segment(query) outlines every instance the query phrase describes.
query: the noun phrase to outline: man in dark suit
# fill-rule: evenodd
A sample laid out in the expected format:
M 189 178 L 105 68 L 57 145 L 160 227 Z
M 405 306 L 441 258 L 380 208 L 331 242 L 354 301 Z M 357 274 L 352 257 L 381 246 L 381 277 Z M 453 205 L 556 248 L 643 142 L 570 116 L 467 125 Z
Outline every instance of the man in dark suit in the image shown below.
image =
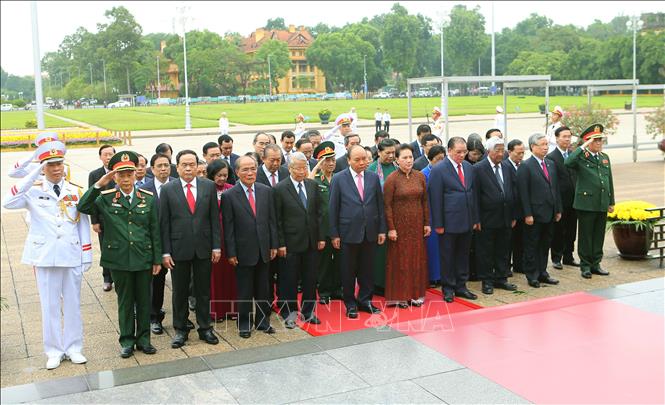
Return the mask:
M 428 153 L 432 146 L 440 144 L 440 140 L 436 136 L 432 134 L 425 134 L 421 139 L 423 147 L 424 154 L 417 158 L 414 162 L 413 169 L 421 171 L 430 164 L 428 157 Z
M 375 160 L 378 158 L 378 146 L 381 141 L 383 141 L 383 139 L 390 138 L 390 136 L 388 132 L 383 130 L 380 130 L 376 132 L 374 137 L 375 145 L 370 148 L 370 150 L 372 154 L 372 159 Z
M 218 137 L 218 143 L 221 153 L 222 153 L 221 158 L 228 164 L 231 169 L 227 181 L 230 184 L 235 184 L 236 179 L 232 169 L 235 167 L 235 162 L 239 155 L 233 153 L 233 139 L 228 135 L 222 135 Z
M 575 261 L 573 255 L 577 229 L 577 216 L 573 204 L 575 193 L 576 175 L 574 171 L 565 166 L 564 161 L 568 157 L 572 134 L 571 130 L 565 126 L 561 126 L 555 130 L 555 136 L 557 147 L 547 155 L 555 164 L 560 189 L 562 206 L 562 213 L 561 220 L 554 224 L 553 236 L 551 246 L 551 257 L 554 269 L 563 269 L 563 264 L 578 267 L 580 266 L 579 262 Z
M 180 176 L 179 180 L 169 182 L 161 187 L 159 215 L 162 235 L 163 265 L 171 270 L 172 288 L 173 324 L 176 331 L 171 347 L 176 348 L 183 346 L 188 338 L 187 318 L 190 281 L 193 276 L 193 287 L 196 300 L 196 316 L 199 338 L 210 344 L 217 344 L 218 340 L 212 331 L 210 312 L 210 280 L 212 264 L 218 262 L 221 257 L 221 235 L 216 187 L 213 182 L 205 178 L 196 178 L 196 172 L 198 157 L 193 150 L 183 150 L 175 157 Z
M 278 255 L 286 260 L 280 275 L 280 300 L 282 304 L 281 313 L 287 328 L 294 329 L 297 315 L 297 285 L 299 274 L 302 278 L 302 286 L 301 311 L 304 321 L 314 324 L 321 323 L 314 313 L 317 298 L 316 293 L 318 274 L 319 251 L 325 247 L 325 237 L 321 222 L 323 218 L 322 203 L 317 184 L 312 180 L 307 178 L 307 158 L 303 153 L 297 152 L 292 155 L 288 166 L 290 174 L 289 180 L 279 183 L 274 189 L 279 244 Z
M 500 138 L 493 138 L 487 141 L 488 157 L 477 163 L 474 167 L 475 182 L 476 192 L 478 196 L 478 206 L 481 228 L 476 235 L 476 246 L 475 250 L 478 275 L 482 282 L 482 293 L 492 295 L 494 287 L 510 291 L 516 291 L 516 285 L 507 282 L 509 271 L 510 233 L 516 223 L 517 213 L 515 202 L 517 198 L 515 173 L 508 163 L 502 162 L 504 151 L 504 141 Z
M 307 168 L 307 174 L 317 166 L 317 160 L 312 157 L 314 149 L 313 144 L 308 137 L 303 137 L 297 141 L 295 145 L 296 151 L 303 153 L 307 159 L 308 163 Z
M 349 167 L 349 163 L 347 157 L 348 157 L 348 150 L 355 145 L 360 145 L 361 141 L 360 136 L 356 134 L 349 134 L 344 137 L 344 145 L 347 151 L 347 154 L 336 159 L 336 167 L 334 173 L 341 172 Z
M 102 167 L 96 169 L 89 173 L 88 182 L 88 188 L 90 188 L 102 178 L 105 174 L 109 172 L 108 163 L 115 153 L 115 149 L 112 145 L 104 144 L 98 149 L 99 158 L 102 163 Z M 94 214 L 90 216 L 90 220 L 93 229 L 98 235 L 100 245 L 103 245 L 103 226 L 100 216 Z M 103 279 L 103 291 L 109 292 L 112 288 L 113 281 L 110 269 L 102 267 Z M 112 179 L 102 190 L 103 191 L 109 189 L 115 188 L 116 184 Z
M 295 152 L 294 147 L 296 137 L 294 132 L 289 130 L 285 130 L 287 131 L 282 132 L 280 140 L 282 152 L 282 165 L 287 165 L 290 160 L 291 155 Z
M 269 262 L 276 257 L 278 244 L 277 226 L 273 193 L 270 187 L 256 182 L 257 172 L 257 162 L 252 158 L 243 155 L 236 162 L 236 174 L 239 180 L 233 188 L 223 193 L 221 199 L 227 260 L 236 268 L 238 295 L 238 326 L 240 338 L 249 338 L 251 334 L 252 299 L 255 303 L 254 322 L 256 329 L 269 334 L 275 333 L 275 329 L 270 324 L 270 311 L 268 273 Z
M 267 144 L 263 150 L 262 159 L 263 163 L 259 166 L 256 177 L 256 181 L 265 185 L 272 187 L 276 186 L 280 182 L 288 178 L 289 174 L 288 169 L 281 165 L 282 157 L 281 149 L 276 144 Z
M 373 276 L 375 255 L 377 244 L 382 245 L 385 241 L 386 227 L 383 198 L 380 182 L 377 174 L 366 170 L 368 166 L 368 158 L 365 149 L 359 145 L 353 145 L 348 150 L 347 157 L 349 167 L 333 176 L 330 188 L 329 215 L 330 221 L 330 236 L 334 249 L 341 249 L 342 286 L 346 313 L 349 318 L 358 318 L 358 309 L 370 313 L 378 313 L 381 311 L 371 304 L 374 283 Z M 360 288 L 357 299 L 355 295 L 356 278 Z
M 165 143 L 160 143 L 155 149 L 155 154 L 163 154 L 168 156 L 170 162 L 172 159 L 173 152 L 172 148 L 169 144 Z M 170 163 L 171 170 L 170 171 L 170 176 L 175 178 L 179 177 L 177 170 L 176 165 L 172 163 Z M 155 176 L 152 172 L 152 168 L 148 168 L 146 172 L 146 178 L 151 178 Z
M 455 295 L 470 299 L 477 299 L 476 295 L 467 289 L 466 283 L 469 277 L 469 261 L 472 231 L 480 229 L 473 173 L 474 169 L 472 165 L 464 159 L 467 152 L 466 141 L 460 137 L 451 137 L 448 143 L 448 155 L 442 162 L 432 167 L 429 182 L 429 195 L 431 204 L 432 220 L 432 226 L 439 235 L 439 242 L 442 267 L 442 288 L 445 301 L 451 303 L 454 299 Z
M 559 281 L 551 277 L 547 271 L 548 253 L 551 241 L 554 222 L 559 221 L 561 216 L 561 199 L 556 169 L 553 162 L 546 158 L 548 143 L 546 136 L 540 133 L 529 136 L 529 146 L 532 153 L 531 157 L 522 163 L 517 171 L 517 182 L 524 218 L 524 271 L 530 287 L 539 288 L 541 283 L 557 285 Z
M 152 277 L 151 301 L 150 328 L 153 334 L 163 334 L 163 329 L 162 322 L 165 316 L 165 312 L 163 309 L 165 280 L 168 269 L 162 265 L 160 272 Z M 153 179 L 144 184 L 142 188 L 151 192 L 154 198 L 159 213 L 161 189 L 162 186 L 176 178 L 169 176 L 170 170 L 170 161 L 167 155 L 161 154 L 156 154 L 151 157 L 150 166 L 154 175 Z
M 431 127 L 426 124 L 422 124 L 417 127 L 416 136 L 417 134 L 417 139 L 410 143 L 414 151 L 413 154 L 414 160 L 415 160 L 424 155 L 427 155 L 424 152 L 424 144 L 421 139 L 426 135 L 431 134 Z
M 511 247 L 509 255 L 509 262 L 511 266 L 512 272 L 523 273 L 523 229 L 524 225 L 518 186 L 515 184 L 516 201 L 515 202 L 517 214 L 517 221 L 511 232 Z M 513 171 L 515 175 L 515 183 L 517 170 L 523 159 L 524 155 L 524 145 L 522 141 L 518 139 L 513 139 L 507 144 L 508 153 L 508 157 L 503 160 Z

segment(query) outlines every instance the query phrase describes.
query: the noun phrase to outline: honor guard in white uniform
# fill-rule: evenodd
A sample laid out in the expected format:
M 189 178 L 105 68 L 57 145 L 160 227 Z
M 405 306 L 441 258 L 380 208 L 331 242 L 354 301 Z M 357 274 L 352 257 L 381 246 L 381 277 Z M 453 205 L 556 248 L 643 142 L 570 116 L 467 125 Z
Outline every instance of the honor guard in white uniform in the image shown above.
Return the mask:
M 57 140 L 40 144 L 35 155 L 40 163 L 12 189 L 3 202 L 3 207 L 10 209 L 27 209 L 31 216 L 31 220 L 21 262 L 34 267 L 41 305 L 44 349 L 48 358 L 46 369 L 53 369 L 59 366 L 62 359 L 68 358 L 74 363 L 81 364 L 87 361 L 81 353 L 83 346 L 83 331 L 80 307 L 82 273 L 91 267 L 92 255 L 89 217 L 78 213 L 77 204 L 82 194 L 80 188 L 64 180 L 64 165 L 65 145 Z M 43 180 L 36 182 L 43 170 Z M 64 329 L 61 324 L 64 315 Z
M 228 135 L 229 133 L 229 121 L 228 121 L 226 112 L 222 112 L 221 116 L 219 120 L 219 127 L 220 135 Z
M 546 132 L 546 136 L 548 143 L 548 153 L 552 152 L 557 146 L 555 133 L 558 128 L 562 126 L 561 120 L 564 114 L 564 113 L 561 107 L 557 105 L 551 112 L 550 119 L 551 123 L 547 127 Z
M 436 135 L 441 139 L 443 139 L 445 127 L 445 123 L 440 108 L 435 106 L 432 112 L 432 118 L 434 121 L 432 128 L 432 134 Z
M 306 131 L 304 124 L 305 116 L 301 113 L 299 113 L 296 117 L 296 124 L 294 132 L 296 136 L 296 140 L 299 140 Z
M 346 148 L 344 144 L 344 138 L 349 134 L 353 133 L 352 126 L 353 119 L 349 113 L 343 113 L 338 116 L 335 121 L 335 126 L 322 137 L 322 141 L 329 141 L 335 143 L 335 153 L 337 157 L 346 156 Z
M 506 131 L 506 126 L 504 114 L 504 109 L 500 106 L 496 106 L 495 110 L 497 114 L 495 115 L 494 124 L 494 128 L 499 129 L 503 135 Z
M 351 130 L 355 133 L 357 133 L 358 117 L 355 106 L 354 108 L 353 106 L 350 110 L 349 114 L 352 120 L 351 125 Z

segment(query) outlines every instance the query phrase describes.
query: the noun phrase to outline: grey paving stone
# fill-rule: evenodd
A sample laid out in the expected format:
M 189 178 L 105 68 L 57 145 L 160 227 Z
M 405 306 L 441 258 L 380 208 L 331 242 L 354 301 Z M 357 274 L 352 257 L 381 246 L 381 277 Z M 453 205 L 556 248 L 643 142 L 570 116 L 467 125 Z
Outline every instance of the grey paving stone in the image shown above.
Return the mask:
M 449 372 L 416 379 L 413 381 L 448 404 L 506 404 L 531 403 L 523 398 L 469 369 L 462 369 Z
M 233 404 L 237 403 L 228 391 L 220 384 L 211 371 L 197 373 L 121 386 L 107 389 L 91 391 L 48 399 L 40 402 L 53 404 L 98 403 L 128 404 L 141 403 L 160 404 L 165 403 L 172 404 L 195 403 L 216 403 Z
M 340 394 L 317 398 L 300 402 L 298 403 L 305 404 L 309 403 L 318 404 L 433 404 L 444 403 L 441 400 L 416 384 L 410 381 L 404 381 L 395 383 L 361 389 Z
M 634 292 L 639 293 L 661 290 L 665 290 L 665 278 L 656 278 L 652 279 L 646 280 L 636 282 L 618 285 L 617 288 Z
M 324 350 L 328 350 L 355 345 L 372 342 L 397 338 L 406 336 L 402 333 L 390 328 L 366 328 L 347 332 L 316 337 L 312 341 Z
M 614 299 L 614 301 L 620 302 L 648 312 L 651 312 L 662 316 L 665 315 L 665 291 L 661 290 L 657 291 L 652 291 Z
M 636 293 L 631 291 L 616 287 L 610 287 L 606 288 L 589 291 L 589 293 L 594 295 L 608 299 L 612 299 L 617 298 L 624 297 L 636 294 Z
M 320 347 L 313 342 L 313 338 L 301 340 L 273 345 L 234 351 L 209 355 L 203 357 L 206 363 L 208 363 L 211 369 L 216 369 L 260 362 L 322 351 Z
M 87 375 L 86 379 L 91 390 L 103 389 L 115 387 L 163 378 L 168 378 L 188 374 L 201 372 L 210 370 L 209 366 L 199 357 L 194 357 L 150 365 L 105 371 Z
M 2 388 L 2 403 L 20 403 L 37 401 L 43 399 L 88 391 L 89 388 L 84 377 L 80 376 L 64 378 L 35 383 Z
M 309 354 L 240 366 L 219 369 L 212 371 L 218 379 L 240 404 L 256 403 L 284 403 L 305 400 L 362 388 L 368 386 L 365 382 L 341 365 L 331 357 L 324 353 Z
M 408 337 L 394 339 L 331 350 L 327 352 L 347 368 L 363 378 L 367 382 L 374 386 L 430 375 L 462 368 L 463 366 L 449 359 L 437 352 Z

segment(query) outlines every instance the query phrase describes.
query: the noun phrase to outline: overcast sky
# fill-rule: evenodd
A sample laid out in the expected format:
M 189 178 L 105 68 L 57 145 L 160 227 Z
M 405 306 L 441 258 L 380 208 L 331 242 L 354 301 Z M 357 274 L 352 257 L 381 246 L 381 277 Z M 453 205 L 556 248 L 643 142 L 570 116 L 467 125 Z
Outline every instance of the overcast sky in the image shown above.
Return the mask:
M 327 1 L 223 2 L 186 2 L 189 6 L 189 16 L 194 19 L 189 25 L 194 29 L 206 29 L 222 34 L 231 30 L 246 36 L 270 18 L 283 17 L 286 24 L 311 26 L 321 22 L 334 26 L 339 26 L 389 11 L 394 1 Z M 480 12 L 485 16 L 487 33 L 491 31 L 491 9 L 494 2 L 495 30 L 499 31 L 505 27 L 512 27 L 531 13 L 546 15 L 557 24 L 573 24 L 584 28 L 596 19 L 607 22 L 618 15 L 628 15 L 665 10 L 665 1 L 577 1 L 573 2 L 557 1 L 400 1 L 413 14 L 420 13 L 436 20 L 457 4 L 464 4 L 471 8 L 480 6 Z M 173 18 L 182 2 L 153 1 L 51 1 L 38 3 L 38 16 L 41 55 L 57 49 L 63 38 L 82 26 L 92 32 L 96 32 L 96 24 L 105 22 L 104 11 L 118 5 L 125 6 L 134 16 L 143 29 L 143 33 L 173 32 Z M 0 1 L 1 31 L 0 61 L 4 70 L 12 74 L 25 75 L 33 74 L 30 1 L 6 1 Z

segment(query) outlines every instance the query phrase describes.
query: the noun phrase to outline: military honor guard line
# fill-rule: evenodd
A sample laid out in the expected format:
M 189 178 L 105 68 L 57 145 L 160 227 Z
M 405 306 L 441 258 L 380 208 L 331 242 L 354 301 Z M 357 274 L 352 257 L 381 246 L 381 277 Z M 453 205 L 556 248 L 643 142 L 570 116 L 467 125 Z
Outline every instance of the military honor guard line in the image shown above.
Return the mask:
M 296 129 L 283 131 L 279 140 L 264 131 L 254 135 L 251 152 L 235 154 L 226 114 L 219 119 L 220 138 L 203 146 L 200 160 L 197 151 L 186 149 L 175 154 L 168 144 L 159 144 L 149 159 L 131 150 L 116 152 L 112 145 L 102 145 L 98 151 L 102 166 L 90 173 L 87 190 L 68 181 L 66 148 L 55 133 L 45 132 L 36 137 L 34 154 L 16 163 L 8 176 L 19 179 L 3 202 L 5 209 L 27 209 L 30 224 L 21 263 L 33 266 L 41 303 L 43 342 L 47 369 L 57 368 L 63 360 L 85 363 L 80 303 L 82 274 L 92 266 L 92 231 L 98 235 L 104 291 L 117 292 L 120 356 L 127 359 L 136 351 L 154 355 L 151 334 L 164 334 L 164 290 L 166 274 L 172 274 L 172 349 L 185 346 L 194 328 L 200 340 L 213 345 L 220 342 L 213 329 L 215 321 L 235 320 L 240 338 L 250 338 L 253 332 L 277 333 L 270 320 L 273 309 L 287 328 L 295 328 L 299 321 L 319 326 L 316 305 L 342 299 L 347 318 L 358 318 L 358 312 L 381 313 L 372 302 L 374 294 L 384 296 L 387 304 L 402 308 L 424 305 L 426 288 L 440 286 L 445 303 L 455 298 L 478 299 L 466 282 L 479 279 L 482 294 L 493 294 L 494 289 L 517 290 L 509 279 L 522 272 L 531 288 L 560 283 L 547 268 L 579 267 L 583 279 L 610 274 L 601 267 L 606 216 L 615 206 L 610 158 L 603 150 L 603 127 L 597 123 L 578 135 L 560 122 L 564 110 L 556 106 L 545 132 L 530 135 L 527 146 L 517 139 L 506 143 L 499 127 L 465 138 L 454 136 L 443 146 L 440 134 L 444 126 L 439 108 L 433 109 L 434 126 L 419 125 L 415 142 L 403 144 L 390 135 L 390 114 L 377 109 L 375 145 L 361 146 L 355 111 L 340 115 L 326 134 L 304 128 L 304 116 L 296 116 Z M 574 258 L 575 240 L 580 261 Z M 523 159 L 527 147 L 531 156 Z

